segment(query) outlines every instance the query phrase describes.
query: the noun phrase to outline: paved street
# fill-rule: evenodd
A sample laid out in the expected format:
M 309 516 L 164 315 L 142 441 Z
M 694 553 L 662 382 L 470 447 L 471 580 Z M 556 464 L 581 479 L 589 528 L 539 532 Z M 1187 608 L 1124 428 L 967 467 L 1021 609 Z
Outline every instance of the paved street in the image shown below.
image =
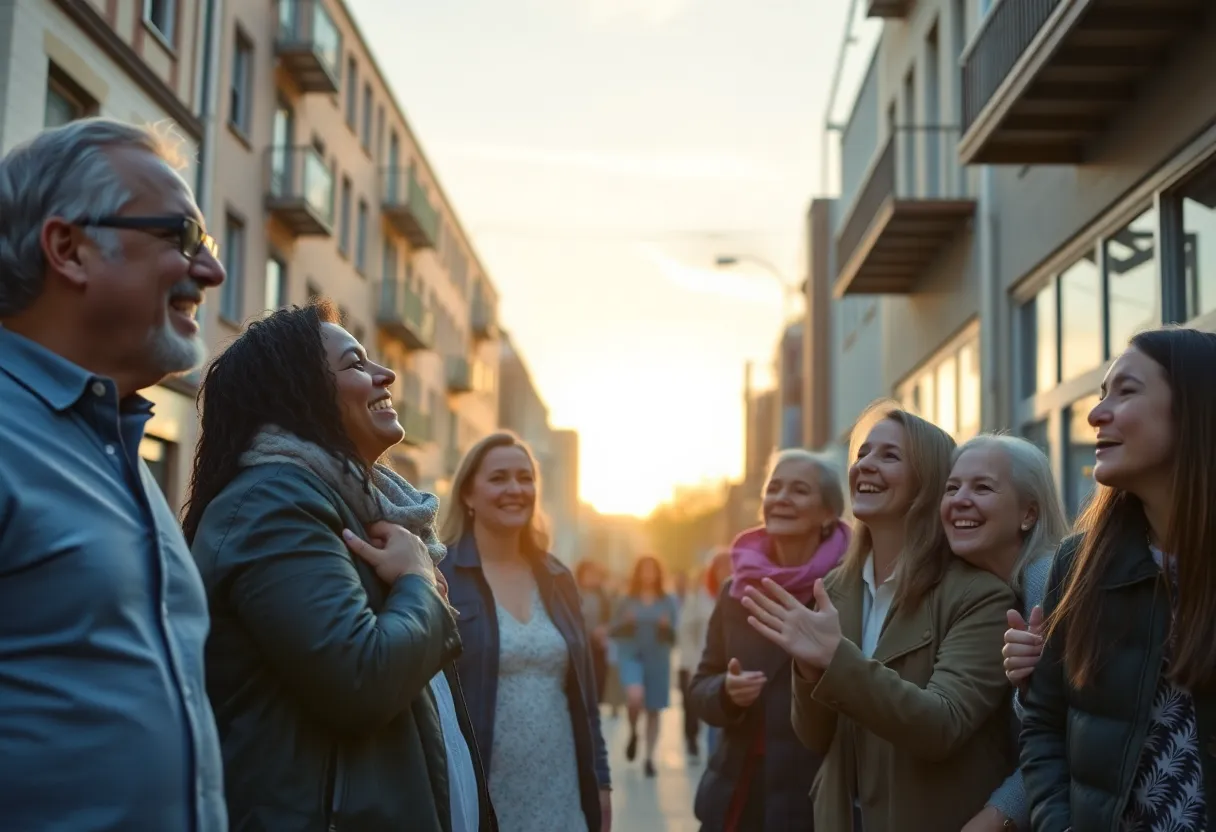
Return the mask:
M 629 764 L 625 759 L 624 752 L 628 737 L 628 724 L 623 708 L 614 720 L 604 709 L 603 726 L 614 784 L 614 832 L 697 832 L 699 826 L 692 813 L 693 798 L 703 767 L 704 748 L 701 761 L 687 762 L 683 748 L 679 692 L 673 692 L 671 699 L 672 706 L 663 712 L 663 721 L 655 757 L 657 776 L 653 779 L 646 778 L 642 769 L 642 739 L 640 735 L 638 759 Z M 639 725 L 639 735 L 644 728 L 644 716 Z

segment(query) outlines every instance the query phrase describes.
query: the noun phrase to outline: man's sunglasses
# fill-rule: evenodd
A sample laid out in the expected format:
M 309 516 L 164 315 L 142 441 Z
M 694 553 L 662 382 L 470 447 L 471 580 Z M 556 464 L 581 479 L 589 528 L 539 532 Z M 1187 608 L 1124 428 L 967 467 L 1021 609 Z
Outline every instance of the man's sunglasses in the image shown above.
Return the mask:
M 171 236 L 175 238 L 180 251 L 185 257 L 193 259 L 204 247 L 213 258 L 218 258 L 218 243 L 213 237 L 206 233 L 201 224 L 191 217 L 179 215 L 167 216 L 104 216 L 93 219 L 80 220 L 77 224 L 84 227 L 93 227 L 140 230 L 152 233 L 165 231 L 165 237 Z

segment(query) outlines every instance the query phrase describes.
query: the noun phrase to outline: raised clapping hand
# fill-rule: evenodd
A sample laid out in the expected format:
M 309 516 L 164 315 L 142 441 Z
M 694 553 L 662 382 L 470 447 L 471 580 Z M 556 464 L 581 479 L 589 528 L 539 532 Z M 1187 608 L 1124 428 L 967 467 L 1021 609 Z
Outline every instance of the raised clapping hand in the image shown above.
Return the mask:
M 763 593 L 754 587 L 746 588 L 742 604 L 751 614 L 748 619 L 749 624 L 764 637 L 786 651 L 797 663 L 813 672 L 823 671 L 830 663 L 842 638 L 838 612 L 832 603 L 820 579 L 815 582 L 813 592 L 816 608 L 810 609 L 770 579 L 766 578 L 762 580 Z
M 1029 622 L 1025 621 L 1016 610 L 1008 610 L 1007 617 L 1009 627 L 1004 636 L 1004 645 L 1002 649 L 1003 663 L 1006 677 L 1014 687 L 1023 687 L 1027 682 L 1039 660 L 1043 649 L 1043 612 L 1041 606 L 1035 606 L 1031 612 Z

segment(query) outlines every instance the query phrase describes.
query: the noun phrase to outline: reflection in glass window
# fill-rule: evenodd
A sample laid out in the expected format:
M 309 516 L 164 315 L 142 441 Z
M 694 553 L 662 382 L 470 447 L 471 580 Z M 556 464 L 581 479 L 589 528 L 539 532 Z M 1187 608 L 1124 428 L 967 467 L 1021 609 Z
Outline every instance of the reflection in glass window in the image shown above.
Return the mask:
M 1095 459 L 1095 429 L 1088 423 L 1088 415 L 1099 402 L 1099 397 L 1095 395 L 1075 402 L 1069 409 L 1066 417 L 1067 445 L 1065 472 L 1066 508 L 1074 517 L 1083 510 L 1094 489 L 1093 470 Z
M 937 425 L 953 437 L 958 431 L 957 360 L 952 356 L 941 362 L 938 366 L 936 376 L 936 402 L 935 415 Z
M 976 344 L 972 342 L 963 346 L 958 354 L 959 370 L 959 425 L 957 438 L 961 441 L 978 433 L 981 425 L 981 389 L 979 359 L 979 352 Z
M 1029 301 L 1021 307 L 1021 322 L 1024 346 L 1023 361 L 1022 395 L 1028 397 L 1051 389 L 1058 383 L 1057 372 L 1058 347 L 1057 342 L 1057 315 L 1055 295 L 1055 285 L 1054 280 L 1044 287 Z
M 1186 275 L 1188 319 L 1216 310 L 1216 165 L 1212 165 L 1181 188 L 1184 235 L 1184 268 Z
M 1105 249 L 1109 319 L 1110 355 L 1120 354 L 1133 334 L 1158 325 L 1159 292 L 1157 279 L 1155 234 L 1157 221 L 1157 209 L 1151 208 L 1106 240 Z
M 1099 366 L 1103 360 L 1103 350 L 1101 320 L 1101 278 L 1092 253 L 1071 266 L 1060 275 L 1061 380 L 1069 380 Z

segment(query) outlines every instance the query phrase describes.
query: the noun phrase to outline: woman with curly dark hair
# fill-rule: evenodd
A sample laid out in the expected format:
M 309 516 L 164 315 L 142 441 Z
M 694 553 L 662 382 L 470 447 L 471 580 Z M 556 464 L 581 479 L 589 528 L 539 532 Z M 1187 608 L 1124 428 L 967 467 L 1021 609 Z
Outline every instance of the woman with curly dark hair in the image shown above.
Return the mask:
M 418 491 L 377 459 L 405 436 L 389 397 L 395 374 L 370 360 L 362 346 L 340 326 L 331 303 L 320 301 L 279 311 L 250 325 L 209 367 L 201 388 L 201 428 L 184 528 L 207 588 L 212 624 L 206 653 L 208 693 L 219 725 L 232 830 L 318 830 L 483 832 L 495 828 L 484 777 L 453 663 L 461 648 L 457 629 L 436 564 L 447 552 L 433 531 L 438 499 Z

